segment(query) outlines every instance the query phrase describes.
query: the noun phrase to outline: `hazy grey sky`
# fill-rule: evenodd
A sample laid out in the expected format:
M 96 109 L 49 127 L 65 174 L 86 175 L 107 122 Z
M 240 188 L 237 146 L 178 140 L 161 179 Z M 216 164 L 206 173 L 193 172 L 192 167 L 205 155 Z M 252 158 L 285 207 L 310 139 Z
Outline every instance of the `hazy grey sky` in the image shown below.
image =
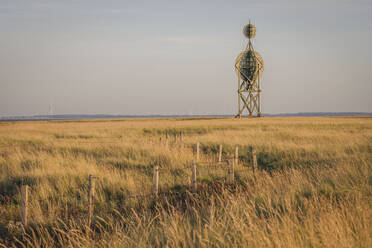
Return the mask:
M 262 107 L 264 113 L 336 111 L 355 111 L 372 112 L 372 1 L 261 1 L 176 1 L 42 0 L 0 0 L 0 116 L 46 114 L 51 103 L 55 114 L 92 114 L 96 113 L 115 114 L 235 114 L 237 110 L 237 78 L 234 71 L 235 58 L 245 46 L 247 41 L 242 34 L 242 28 L 250 19 L 257 29 L 254 47 L 262 56 L 265 62 L 265 70 L 262 80 Z

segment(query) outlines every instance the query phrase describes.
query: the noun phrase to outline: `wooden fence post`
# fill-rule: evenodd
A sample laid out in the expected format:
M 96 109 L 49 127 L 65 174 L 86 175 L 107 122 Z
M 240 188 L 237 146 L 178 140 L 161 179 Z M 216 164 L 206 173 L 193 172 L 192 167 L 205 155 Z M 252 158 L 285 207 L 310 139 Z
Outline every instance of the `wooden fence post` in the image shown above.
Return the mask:
M 231 159 L 229 164 L 228 177 L 228 181 L 229 183 L 233 183 L 234 181 L 234 163 L 235 159 Z
M 195 193 L 197 189 L 197 183 L 196 168 L 196 164 L 194 159 L 192 162 L 192 192 Z
M 256 151 L 252 146 L 252 155 L 253 165 L 253 169 L 254 173 L 256 172 L 258 168 L 256 155 Z
M 159 180 L 159 166 L 155 165 L 157 166 L 154 166 L 153 183 L 153 192 L 156 198 L 158 196 Z
M 166 131 L 165 144 L 166 148 L 168 148 L 168 142 L 169 144 L 168 139 L 168 134 Z
M 220 164 L 222 161 L 222 144 L 219 145 L 219 150 L 218 163 Z
M 92 221 L 93 217 L 94 203 L 95 185 L 95 178 L 93 175 L 89 175 L 89 179 L 88 202 L 88 225 L 90 228 Z
M 197 163 L 199 160 L 199 156 L 200 150 L 199 152 L 200 148 L 200 144 L 201 143 L 197 142 L 196 147 L 196 159 Z
M 29 186 L 27 185 L 23 185 L 21 188 L 21 220 L 24 227 L 26 227 L 28 224 L 28 192 Z
M 183 141 L 182 132 L 180 130 L 179 134 L 180 144 L 181 149 L 183 146 Z
M 238 165 L 239 157 L 239 148 L 240 147 L 236 146 L 235 151 L 235 164 Z
M 196 143 L 196 162 L 200 161 L 199 160 L 200 148 L 200 143 L 198 143 L 200 142 Z

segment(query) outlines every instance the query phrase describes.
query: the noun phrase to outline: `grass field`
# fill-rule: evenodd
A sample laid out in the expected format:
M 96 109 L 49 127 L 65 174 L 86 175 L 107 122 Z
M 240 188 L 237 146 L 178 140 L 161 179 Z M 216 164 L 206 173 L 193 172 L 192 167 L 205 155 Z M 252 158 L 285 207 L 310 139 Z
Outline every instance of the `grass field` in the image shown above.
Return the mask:
M 0 123 L 0 247 L 93 247 L 167 247 L 372 247 L 372 118 L 315 117 L 297 118 L 265 118 L 235 120 L 230 118 L 214 119 L 202 118 L 99 120 Z M 234 185 L 225 182 L 227 166 L 216 164 L 219 143 L 223 145 L 223 157 L 228 159 L 239 145 L 240 162 L 236 169 Z M 89 174 L 96 176 L 95 216 L 91 231 L 86 227 L 88 179 Z M 20 187 L 23 183 L 31 186 L 30 201 L 29 226 L 24 229 L 20 223 Z M 201 160 L 210 162 L 198 164 L 198 194 L 190 194 L 189 187 L 192 163 L 196 141 L 201 143 Z M 152 169 L 155 164 L 160 166 L 160 194 L 158 200 L 150 196 L 152 191 Z M 253 176 L 251 147 L 256 148 L 259 171 Z M 183 136 L 182 143 L 177 136 L 181 131 Z

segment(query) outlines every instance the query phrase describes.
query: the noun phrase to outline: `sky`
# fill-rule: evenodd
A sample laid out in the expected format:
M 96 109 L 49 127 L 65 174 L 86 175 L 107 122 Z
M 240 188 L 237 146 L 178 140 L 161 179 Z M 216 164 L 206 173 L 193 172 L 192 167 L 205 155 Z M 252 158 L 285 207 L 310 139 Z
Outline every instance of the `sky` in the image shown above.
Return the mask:
M 53 114 L 111 114 L 134 115 L 161 114 L 237 114 L 237 77 L 234 70 L 235 57 L 246 47 L 247 41 L 241 30 L 250 20 L 258 29 L 253 42 L 254 49 L 264 58 L 265 70 L 261 78 L 262 92 L 262 113 L 330 112 L 372 112 L 372 1 L 320 0 L 307 1 L 273 0 L 217 1 L 203 1 L 189 0 L 185 1 L 63 0 L 0 0 L 0 116 L 11 116 L 49 114 L 51 105 Z

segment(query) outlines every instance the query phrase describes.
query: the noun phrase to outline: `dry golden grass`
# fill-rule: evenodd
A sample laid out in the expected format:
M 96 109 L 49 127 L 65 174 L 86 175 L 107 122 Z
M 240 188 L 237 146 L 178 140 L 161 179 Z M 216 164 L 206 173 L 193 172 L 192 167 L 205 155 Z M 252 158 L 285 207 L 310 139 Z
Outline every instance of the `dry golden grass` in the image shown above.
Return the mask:
M 53 247 L 89 247 L 93 243 L 98 247 L 326 247 L 372 247 L 372 172 L 372 118 L 270 118 L 233 120 L 228 118 L 216 119 L 201 118 L 65 121 L 0 123 L 0 246 Z M 216 166 L 215 162 L 219 143 L 224 145 L 224 158 L 229 157 L 238 145 L 242 163 L 236 167 L 236 183 L 232 185 L 225 184 L 226 166 Z M 187 186 L 191 172 L 190 168 L 195 142 L 201 142 L 201 156 L 203 161 L 210 161 L 214 165 L 200 164 L 198 168 L 199 192 L 195 195 L 190 194 Z M 30 226 L 25 229 L 14 223 L 20 221 L 19 212 L 20 199 L 19 188 L 23 184 L 31 185 L 30 208 Z M 97 176 L 94 223 L 90 234 L 86 227 L 88 174 Z M 158 200 L 148 197 L 130 197 L 151 194 L 152 184 L 152 167 L 160 163 L 160 195 Z M 256 148 L 260 171 L 254 176 L 251 169 L 251 146 Z M 183 132 L 183 143 L 172 135 Z M 168 145 L 164 143 L 165 133 L 169 134 Z

